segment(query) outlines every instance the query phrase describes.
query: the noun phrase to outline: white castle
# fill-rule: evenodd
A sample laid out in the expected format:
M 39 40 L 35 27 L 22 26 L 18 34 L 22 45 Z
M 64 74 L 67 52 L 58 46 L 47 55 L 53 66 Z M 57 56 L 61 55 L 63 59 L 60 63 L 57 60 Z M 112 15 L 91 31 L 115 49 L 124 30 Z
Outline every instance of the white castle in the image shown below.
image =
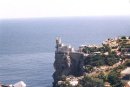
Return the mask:
M 75 52 L 74 48 L 69 45 L 65 45 L 61 42 L 61 38 L 59 37 L 57 37 L 56 40 L 56 52 L 61 53 L 66 53 Z

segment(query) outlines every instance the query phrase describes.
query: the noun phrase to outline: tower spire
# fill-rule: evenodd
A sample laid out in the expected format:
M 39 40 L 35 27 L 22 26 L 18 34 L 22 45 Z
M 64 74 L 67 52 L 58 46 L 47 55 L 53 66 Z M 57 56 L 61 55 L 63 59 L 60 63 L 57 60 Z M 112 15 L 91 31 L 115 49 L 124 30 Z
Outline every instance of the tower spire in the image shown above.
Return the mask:
M 56 37 L 56 51 L 58 51 L 58 48 L 61 47 L 62 42 L 61 44 L 61 38 L 60 37 Z

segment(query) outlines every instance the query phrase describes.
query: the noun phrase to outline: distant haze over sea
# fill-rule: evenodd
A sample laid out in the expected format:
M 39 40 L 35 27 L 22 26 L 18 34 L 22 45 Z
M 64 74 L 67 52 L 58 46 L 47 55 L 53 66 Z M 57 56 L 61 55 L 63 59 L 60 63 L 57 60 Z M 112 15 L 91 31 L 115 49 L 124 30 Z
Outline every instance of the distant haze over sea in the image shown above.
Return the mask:
M 52 18 L 30 19 L 18 19 L 0 20 L 0 79 L 1 77 L 0 82 L 2 82 L 6 84 L 18 82 L 18 81 L 23 80 L 27 85 L 27 87 L 51 87 L 53 82 L 52 75 L 54 71 L 53 66 L 54 59 L 55 45 L 55 39 L 58 35 L 59 36 L 61 37 L 64 43 L 70 44 L 76 48 L 80 45 L 85 44 L 101 44 L 103 40 L 108 39 L 106 38 L 121 36 L 123 35 L 130 36 L 130 17 L 81 17 L 73 18 L 75 17 L 71 18 Z
M 71 44 L 76 47 L 77 47 L 82 44 L 96 44 L 100 43 L 104 40 L 110 37 L 114 37 L 124 35 L 130 35 L 130 17 L 81 17 L 73 18 L 75 17 L 71 18 L 51 18 L 31 19 L 20 19 L 0 20 L 0 54 L 17 53 L 26 53 L 45 52 L 54 52 L 55 42 L 55 38 L 58 36 L 60 36 L 65 43 Z

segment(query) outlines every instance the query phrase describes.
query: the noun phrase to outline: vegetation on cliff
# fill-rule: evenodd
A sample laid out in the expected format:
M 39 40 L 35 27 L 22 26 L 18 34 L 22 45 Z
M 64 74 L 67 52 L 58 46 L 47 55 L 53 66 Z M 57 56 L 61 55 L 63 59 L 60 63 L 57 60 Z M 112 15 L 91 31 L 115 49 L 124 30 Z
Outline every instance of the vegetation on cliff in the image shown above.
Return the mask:
M 74 86 L 73 86 L 68 82 L 70 81 L 63 81 L 65 82 L 61 84 L 57 87 L 104 87 L 104 83 L 102 79 L 89 77 L 90 76 L 85 76 L 80 80 L 79 81 L 78 85 Z
M 95 55 L 89 56 L 85 59 L 84 63 L 85 61 L 85 65 L 98 66 L 102 66 L 106 65 L 111 66 L 118 62 L 123 58 L 121 57 L 116 55 L 112 53 L 109 55 Z
M 67 47 L 63 45 L 63 47 L 60 45 L 59 49 L 57 48 L 58 51 L 57 50 L 57 54 L 60 49 L 61 50 L 58 55 L 58 56 L 62 57 L 63 60 L 65 55 L 70 61 L 68 62 L 67 63 L 64 59 L 63 63 L 59 62 L 56 64 L 60 64 L 62 67 L 64 63 L 65 61 L 65 66 L 67 64 L 69 64 L 69 67 L 64 69 L 62 68 L 59 71 L 59 68 L 58 69 L 56 73 L 57 73 L 55 77 L 59 77 L 60 78 L 56 78 L 55 82 L 56 86 L 54 87 L 123 87 L 125 86 L 127 81 L 124 81 L 123 77 L 125 76 L 120 73 L 125 69 L 130 66 L 130 37 L 120 37 L 122 38 L 114 39 L 109 39 L 103 43 L 102 42 L 102 46 L 88 45 L 89 46 L 84 45 L 80 47 L 79 46 L 79 50 L 75 51 L 70 50 L 70 48 L 66 48 Z M 61 60 L 61 59 L 57 57 L 57 60 Z M 79 75 L 75 75 L 78 71 Z M 66 75 L 65 73 L 67 72 L 68 74 Z M 65 49 L 61 49 L 61 48 L 63 48 Z M 63 53 L 60 52 L 62 51 Z M 55 66 L 58 67 L 60 66 Z M 63 54 L 63 58 L 62 56 Z M 128 71 L 127 72 L 128 74 Z
M 74 86 L 72 86 L 69 82 L 69 81 L 64 79 L 64 83 L 61 84 L 57 87 L 105 87 L 105 82 L 111 83 L 110 84 L 110 86 L 108 87 L 124 87 L 124 83 L 125 84 L 122 80 L 121 78 L 121 74 L 120 74 L 122 70 L 124 70 L 127 66 L 128 65 L 130 64 L 130 60 L 127 60 L 124 64 L 120 65 L 119 66 L 112 69 L 108 71 L 105 71 L 97 73 L 96 75 L 90 76 L 88 74 L 83 76 L 83 78 L 79 80 L 79 81 L 78 85 Z

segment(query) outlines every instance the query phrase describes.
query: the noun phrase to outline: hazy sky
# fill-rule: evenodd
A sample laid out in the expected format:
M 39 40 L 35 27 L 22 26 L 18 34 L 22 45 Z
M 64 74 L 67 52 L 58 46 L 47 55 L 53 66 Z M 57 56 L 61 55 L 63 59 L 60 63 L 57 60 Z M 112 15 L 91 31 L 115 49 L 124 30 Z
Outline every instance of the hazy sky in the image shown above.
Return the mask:
M 0 19 L 7 18 L 22 18 L 39 17 L 58 17 L 75 16 L 118 16 L 126 16 L 126 15 L 130 16 L 130 0 L 0 0 Z

